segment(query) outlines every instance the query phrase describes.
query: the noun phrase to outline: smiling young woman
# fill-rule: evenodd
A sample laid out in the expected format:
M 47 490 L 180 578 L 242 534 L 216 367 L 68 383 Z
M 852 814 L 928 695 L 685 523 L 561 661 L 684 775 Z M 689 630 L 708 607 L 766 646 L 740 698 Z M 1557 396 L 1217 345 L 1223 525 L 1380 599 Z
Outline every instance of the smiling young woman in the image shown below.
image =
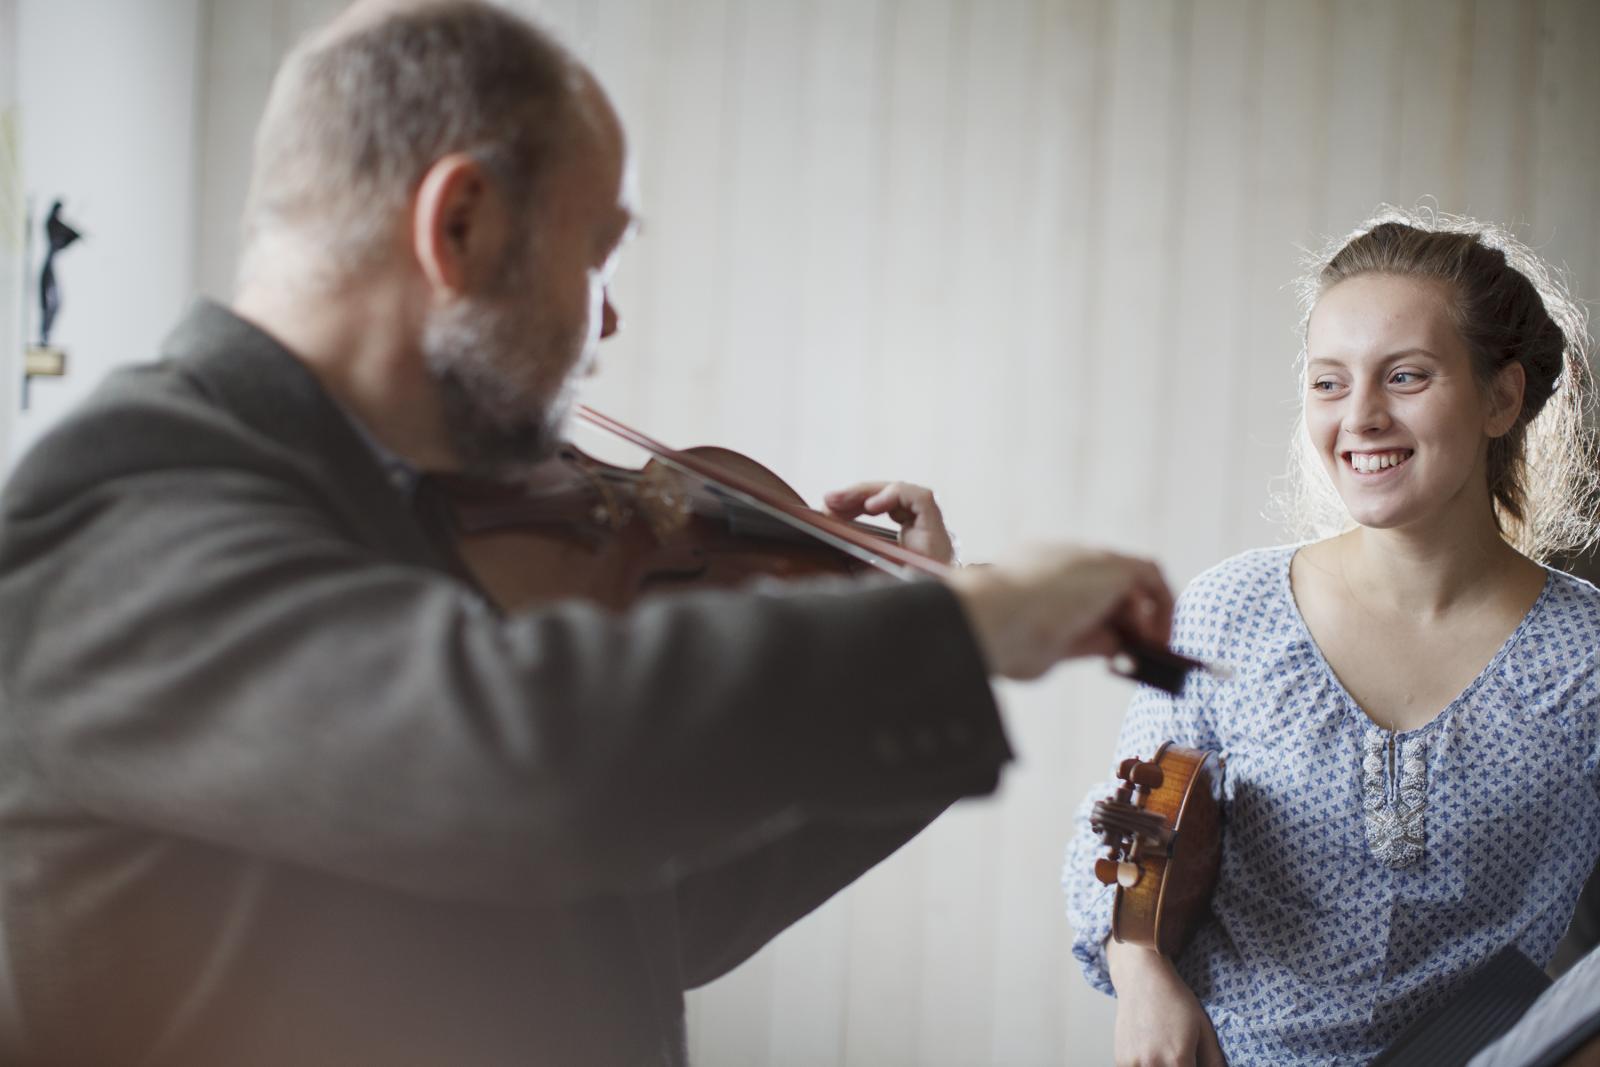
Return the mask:
M 1179 602 L 1174 646 L 1184 653 L 1239 665 L 1233 683 L 1197 677 L 1178 698 L 1141 690 L 1124 725 L 1117 756 L 1148 755 L 1164 739 L 1227 755 L 1227 833 L 1212 915 L 1177 961 L 1109 940 L 1109 894 L 1091 874 L 1096 845 L 1084 807 L 1065 873 L 1078 954 L 1092 983 L 1118 995 L 1117 1063 L 1366 1064 L 1406 1025 L 1507 944 L 1542 964 L 1551 956 L 1600 847 L 1600 590 L 1544 564 L 1553 554 L 1590 544 L 1596 531 L 1596 442 L 1583 416 L 1590 397 L 1584 316 L 1535 256 L 1499 229 L 1465 220 L 1388 211 L 1330 250 L 1306 279 L 1302 460 L 1292 504 L 1305 541 L 1239 555 L 1195 579 Z

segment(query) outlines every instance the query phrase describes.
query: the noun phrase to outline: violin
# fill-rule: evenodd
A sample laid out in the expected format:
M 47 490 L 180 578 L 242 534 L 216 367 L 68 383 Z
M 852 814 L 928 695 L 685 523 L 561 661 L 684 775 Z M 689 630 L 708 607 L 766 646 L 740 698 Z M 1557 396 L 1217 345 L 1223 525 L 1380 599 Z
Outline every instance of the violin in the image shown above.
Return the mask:
M 504 611 L 513 612 L 552 598 L 582 598 L 619 610 L 650 593 L 690 587 L 733 587 L 762 576 L 784 579 L 856 574 L 875 569 L 873 563 L 841 550 L 681 466 L 684 459 L 717 471 L 722 478 L 753 484 L 791 505 L 803 509 L 803 499 L 773 472 L 736 451 L 707 445 L 682 451 L 676 463 L 654 457 L 639 470 L 605 463 L 569 443 L 516 484 L 457 475 L 429 475 L 448 503 L 462 560 L 479 584 Z M 844 524 L 879 549 L 914 555 L 899 547 L 897 531 L 863 522 Z
M 1169 741 L 1162 744 L 1151 761 L 1129 758 L 1119 766 L 1117 794 L 1092 806 L 1091 829 L 1101 835 L 1108 854 L 1095 861 L 1094 873 L 1103 884 L 1115 886 L 1111 935 L 1120 942 L 1134 943 L 1176 959 L 1207 913 L 1221 862 L 1223 760 L 1217 753 L 1184 747 Z
M 648 593 L 693 586 L 732 587 L 759 576 L 790 578 L 882 571 L 902 578 L 946 575 L 950 567 L 899 545 L 897 531 L 815 511 L 775 473 L 737 451 L 709 446 L 675 450 L 582 404 L 575 417 L 644 449 L 652 458 L 638 470 L 604 463 L 570 445 L 515 485 L 450 474 L 429 476 L 451 513 L 463 562 L 485 591 L 508 613 L 553 598 L 578 597 L 619 609 Z M 1127 635 L 1113 671 L 1176 693 L 1189 671 L 1210 666 Z

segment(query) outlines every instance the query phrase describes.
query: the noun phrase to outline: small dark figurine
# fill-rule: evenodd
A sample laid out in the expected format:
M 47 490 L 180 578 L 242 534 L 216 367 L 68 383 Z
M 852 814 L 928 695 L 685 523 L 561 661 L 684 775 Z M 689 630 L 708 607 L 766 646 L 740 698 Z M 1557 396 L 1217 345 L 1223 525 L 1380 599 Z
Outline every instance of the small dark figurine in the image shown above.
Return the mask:
M 80 233 L 60 218 L 62 203 L 58 200 L 53 203 L 45 224 L 47 248 L 40 277 L 40 299 L 41 315 L 39 329 L 39 346 L 48 346 L 50 332 L 61 305 L 61 299 L 53 268 L 53 261 L 56 254 L 80 239 Z

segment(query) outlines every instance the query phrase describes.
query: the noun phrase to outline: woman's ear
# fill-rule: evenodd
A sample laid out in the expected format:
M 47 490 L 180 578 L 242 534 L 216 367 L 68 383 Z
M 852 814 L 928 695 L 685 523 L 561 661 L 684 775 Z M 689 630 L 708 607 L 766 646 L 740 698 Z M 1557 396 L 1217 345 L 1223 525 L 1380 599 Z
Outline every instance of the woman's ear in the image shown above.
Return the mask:
M 468 291 L 488 273 L 488 265 L 497 261 L 505 236 L 501 208 L 493 196 L 491 186 L 479 162 L 464 153 L 454 153 L 437 160 L 423 176 L 414 199 L 411 216 L 413 252 L 424 278 L 437 295 L 455 297 Z
M 1525 369 L 1520 362 L 1512 360 L 1498 370 L 1489 387 L 1487 399 L 1487 433 L 1490 438 L 1499 438 L 1511 430 L 1522 410 L 1526 381 Z

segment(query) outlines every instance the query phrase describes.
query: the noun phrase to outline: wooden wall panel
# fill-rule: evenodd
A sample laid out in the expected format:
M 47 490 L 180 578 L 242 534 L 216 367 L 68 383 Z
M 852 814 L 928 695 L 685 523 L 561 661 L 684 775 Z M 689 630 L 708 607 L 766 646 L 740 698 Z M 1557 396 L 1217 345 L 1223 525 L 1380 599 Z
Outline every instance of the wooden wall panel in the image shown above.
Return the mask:
M 1463 200 L 1466 167 L 1463 159 L 1468 121 L 1464 91 L 1471 64 L 1471 5 L 1463 0 L 1412 0 L 1397 7 L 1401 24 L 1396 156 L 1390 196 L 1408 204 L 1424 196 L 1436 197 L 1441 205 L 1458 204 Z
M 1600 100 L 1600 66 L 1595 63 L 1593 43 L 1600 38 L 1600 5 L 1580 0 L 1544 0 L 1539 6 L 1543 16 L 1540 24 L 1538 89 L 1535 93 L 1533 175 L 1529 214 L 1529 237 L 1543 253 L 1572 269 L 1576 294 L 1595 306 L 1600 294 L 1600 228 L 1595 207 L 1600 200 L 1600 126 L 1595 107 Z M 1574 226 L 1583 217 L 1588 224 Z
M 1104 288 L 1098 308 L 1096 340 L 1080 356 L 1079 388 L 1095 397 L 1087 452 L 1117 461 L 1089 463 L 1081 505 L 1090 514 L 1085 532 L 1096 539 L 1153 547 L 1155 500 L 1165 479 L 1154 454 L 1163 436 L 1151 405 L 1166 371 L 1167 318 L 1151 311 L 1168 305 L 1175 276 L 1168 266 L 1180 184 L 1176 176 L 1187 171 L 1188 128 L 1184 118 L 1182 94 L 1186 88 L 1191 7 L 1176 1 L 1162 3 L 1118 4 L 1110 38 L 1112 73 L 1108 101 L 1108 141 L 1098 164 L 1104 168 L 1102 211 L 1107 221 L 1099 260 Z
M 975 506 L 1000 512 L 1007 537 L 1076 534 L 1087 520 L 1077 466 L 1063 461 L 1088 439 L 1091 404 L 1078 379 L 1080 362 L 1091 358 L 1106 220 L 1098 207 L 1107 175 L 1099 162 L 1104 155 L 1109 121 L 1101 102 L 1108 97 L 1114 60 L 1108 44 L 1114 27 L 1114 5 L 1108 0 L 1040 0 L 1035 9 L 1032 39 L 1034 86 L 1028 125 L 1023 132 L 1034 150 L 1025 181 L 1027 211 L 1021 223 L 1026 239 L 1015 262 L 1014 320 L 1019 324 L 1017 380 L 1028 382 L 1028 389 L 1007 389 L 1002 406 L 1012 417 L 1012 442 L 1005 458 L 1016 484 L 1046 487 L 1045 491 L 972 501 Z
M 1459 202 L 1447 205 L 1448 209 L 1520 225 L 1527 222 L 1532 174 L 1527 162 L 1532 159 L 1540 31 L 1539 22 L 1522 6 L 1480 0 L 1472 6 L 1469 25 L 1470 57 L 1460 114 L 1466 116 Z
M 960 444 L 935 404 L 948 403 L 949 390 L 927 390 L 924 382 L 945 380 L 942 315 L 953 290 L 954 265 L 944 225 L 926 225 L 928 219 L 948 220 L 958 193 L 962 130 L 948 119 L 966 90 L 962 42 L 970 7 L 965 0 L 898 0 L 882 7 L 886 17 L 878 38 L 883 142 L 874 184 L 882 225 L 872 358 L 862 385 L 876 398 L 881 410 L 863 428 L 878 459 L 876 471 L 941 484 L 935 472 Z M 837 976 L 848 998 L 839 1061 L 856 1067 L 909 1065 L 916 1061 L 928 959 L 925 938 L 929 868 L 938 839 L 926 835 L 873 872 L 833 906 L 844 914 L 845 964 Z M 781 1061 L 803 1067 L 807 1060 L 798 1054 Z
M 1325 138 L 1318 118 L 1327 99 L 1327 0 L 1273 0 L 1259 5 L 1254 14 L 1260 36 L 1258 79 L 1252 108 L 1253 146 L 1241 180 L 1250 206 L 1240 234 L 1242 257 L 1233 307 L 1238 323 L 1238 342 L 1248 370 L 1237 379 L 1234 433 L 1228 449 L 1227 476 L 1218 480 L 1229 498 L 1230 542 L 1240 548 L 1272 540 L 1278 533 L 1263 512 L 1288 465 L 1287 452 L 1298 410 L 1296 307 L 1290 282 L 1299 269 L 1300 245 L 1317 225 L 1316 210 L 1327 171 Z
M 1156 456 L 1163 484 L 1156 530 L 1187 530 L 1190 536 L 1169 544 L 1168 565 L 1179 575 L 1190 575 L 1215 562 L 1216 545 L 1230 539 L 1239 503 L 1202 472 L 1231 463 L 1244 406 L 1239 394 L 1249 361 L 1241 343 L 1244 327 L 1238 278 L 1245 256 L 1244 236 L 1253 224 L 1255 205 L 1239 175 L 1240 161 L 1253 153 L 1258 132 L 1254 106 L 1260 90 L 1263 38 L 1256 4 L 1214 0 L 1194 5 L 1183 122 L 1190 131 L 1183 178 L 1172 183 L 1179 198 L 1171 238 L 1174 243 L 1168 314 L 1162 317 L 1165 332 L 1164 385 L 1152 398 L 1151 424 L 1160 428 L 1163 450 Z M 1236 61 L 1223 65 L 1209 59 L 1231 53 Z

